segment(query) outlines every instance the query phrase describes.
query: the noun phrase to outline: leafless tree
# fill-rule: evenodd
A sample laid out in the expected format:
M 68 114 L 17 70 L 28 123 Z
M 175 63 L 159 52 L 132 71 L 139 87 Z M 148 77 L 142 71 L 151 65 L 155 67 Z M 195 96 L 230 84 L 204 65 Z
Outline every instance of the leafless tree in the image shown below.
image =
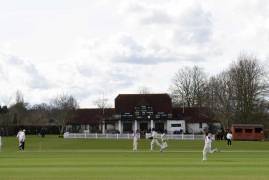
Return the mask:
M 21 91 L 18 90 L 16 93 L 16 102 L 9 107 L 9 112 L 10 118 L 9 118 L 11 122 L 8 124 L 12 124 L 16 126 L 20 126 L 23 125 L 24 119 L 28 118 L 27 117 L 27 109 L 29 104 L 24 101 L 24 97 Z
M 59 95 L 52 100 L 51 103 L 53 113 L 53 117 L 55 120 L 55 121 L 59 128 L 59 132 L 62 134 L 64 131 L 67 121 L 71 119 L 73 117 L 75 109 L 79 108 L 79 105 L 76 99 L 71 95 L 61 94 L 63 95 Z
M 98 108 L 100 109 L 100 115 L 99 113 L 100 118 L 99 121 L 100 119 L 100 124 L 104 125 L 105 121 L 106 113 L 105 115 L 105 110 L 106 108 L 110 108 L 111 106 L 108 102 L 108 98 L 106 98 L 104 93 L 102 93 L 102 96 L 98 98 L 98 99 L 94 101 L 94 103 L 97 107 Z M 105 130 L 102 126 L 102 132 L 105 133 Z
M 150 88 L 145 86 L 142 86 L 138 88 L 138 93 L 141 94 L 150 94 L 151 92 Z
M 266 75 L 263 68 L 255 57 L 244 55 L 240 55 L 237 62 L 233 63 L 229 70 L 229 74 L 231 83 L 234 88 L 234 93 L 235 101 L 234 101 L 236 108 L 236 114 L 237 119 L 243 122 L 253 121 L 254 115 L 257 110 L 257 106 L 265 97 L 269 90 L 268 86 L 268 82 L 266 79 Z
M 206 75 L 203 71 L 202 69 L 197 66 L 192 67 L 194 68 L 185 67 L 179 70 L 175 75 L 175 76 L 172 80 L 172 84 L 171 88 L 170 86 L 172 99 L 174 104 L 176 104 L 180 106 L 193 107 L 199 107 L 203 106 L 204 91 L 206 87 Z
M 206 97 L 207 107 L 210 107 L 212 113 L 216 119 L 221 121 L 225 127 L 229 127 L 233 123 L 246 123 L 253 122 L 257 121 L 259 117 L 263 116 L 266 107 L 266 103 L 265 96 L 268 92 L 268 82 L 266 76 L 263 69 L 259 64 L 256 58 L 248 56 L 243 55 L 238 58 L 238 60 L 231 65 L 228 70 L 216 76 L 210 78 L 209 82 L 207 86 L 207 95 Z

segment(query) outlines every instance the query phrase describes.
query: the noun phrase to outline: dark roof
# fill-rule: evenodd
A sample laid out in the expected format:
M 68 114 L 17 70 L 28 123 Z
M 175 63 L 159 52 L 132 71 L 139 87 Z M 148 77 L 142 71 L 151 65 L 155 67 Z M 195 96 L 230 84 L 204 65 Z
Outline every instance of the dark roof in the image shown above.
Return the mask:
M 261 124 L 232 124 L 232 127 L 265 127 Z
M 147 105 L 152 106 L 154 112 L 161 112 L 172 113 L 172 104 L 171 99 L 169 95 L 165 93 L 166 94 L 119 94 L 115 99 L 115 108 L 117 113 L 128 112 L 130 112 L 128 113 L 134 112 L 134 107 L 136 106 L 143 105 Z
M 103 114 L 103 109 L 97 108 L 93 109 L 77 109 L 74 114 L 73 118 L 69 121 L 69 124 L 98 124 L 102 120 Z M 113 108 L 105 108 L 104 111 L 104 115 L 105 119 L 110 118 L 115 114 L 115 109 Z
M 187 122 L 185 123 L 195 123 L 212 122 L 216 122 L 211 119 L 208 114 L 208 110 L 207 108 L 189 107 L 185 107 L 184 109 L 182 108 L 173 108 L 173 117 L 177 119 L 183 119 Z

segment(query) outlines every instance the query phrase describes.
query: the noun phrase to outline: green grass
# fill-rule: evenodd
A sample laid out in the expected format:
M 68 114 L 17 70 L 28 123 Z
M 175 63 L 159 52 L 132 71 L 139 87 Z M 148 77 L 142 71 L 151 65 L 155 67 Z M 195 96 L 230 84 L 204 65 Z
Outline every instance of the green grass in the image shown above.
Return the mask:
M 219 148 L 221 152 L 210 155 L 207 162 L 201 161 L 203 141 L 168 141 L 169 147 L 167 151 L 160 153 L 157 148 L 155 152 L 149 152 L 150 141 L 146 140 L 139 141 L 139 152 L 132 152 L 132 140 L 107 140 L 73 139 L 64 139 L 54 136 L 50 136 L 43 138 L 32 136 L 27 136 L 26 149 L 23 153 L 17 150 L 17 141 L 15 137 L 2 137 L 3 146 L 0 155 L 0 180 L 94 180 L 132 180 L 136 179 L 143 180 L 174 180 L 178 179 L 191 180 L 197 179 L 202 180 L 231 180 L 269 180 L 269 142 L 260 142 L 234 141 L 232 147 L 227 147 L 224 141 L 215 141 L 213 145 Z

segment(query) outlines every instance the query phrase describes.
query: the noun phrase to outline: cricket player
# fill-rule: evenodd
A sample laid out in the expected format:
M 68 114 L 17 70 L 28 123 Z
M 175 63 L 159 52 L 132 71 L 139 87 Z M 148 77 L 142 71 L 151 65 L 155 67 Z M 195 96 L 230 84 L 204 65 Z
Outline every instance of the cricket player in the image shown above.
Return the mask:
M 162 152 L 162 151 L 168 147 L 167 140 L 167 138 L 165 132 L 161 134 L 161 142 L 162 142 L 160 151 Z
M 232 145 L 232 133 L 229 131 L 226 136 L 227 141 L 227 145 L 230 146 Z
M 151 144 L 151 150 L 152 152 L 154 148 L 154 144 L 158 145 L 161 149 L 161 145 L 158 140 L 158 133 L 154 130 L 156 129 L 152 129 L 152 134 L 151 135 L 152 139 Z
M 20 151 L 21 150 L 22 150 L 23 134 L 23 131 L 20 129 L 17 134 L 18 142 L 19 142 L 19 146 L 18 146 Z
M 139 134 L 138 129 L 137 131 L 133 133 L 133 151 L 137 151 L 138 144 Z
M 217 148 L 213 149 L 213 150 L 211 149 L 212 139 L 212 135 L 209 133 L 204 134 L 206 135 L 205 138 L 205 143 L 203 151 L 203 160 L 207 160 L 207 157 L 208 153 L 213 153 L 217 151 Z
M 27 130 L 23 129 L 22 133 L 21 137 L 22 135 L 21 149 L 24 150 L 25 146 L 25 141 L 26 137 L 25 133 L 26 131 Z

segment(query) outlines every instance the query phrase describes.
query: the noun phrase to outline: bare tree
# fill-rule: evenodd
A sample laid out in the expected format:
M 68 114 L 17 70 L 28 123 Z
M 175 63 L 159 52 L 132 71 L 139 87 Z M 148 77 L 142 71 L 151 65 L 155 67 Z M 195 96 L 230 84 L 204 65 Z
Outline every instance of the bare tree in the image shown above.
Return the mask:
M 79 108 L 79 105 L 75 98 L 71 95 L 67 95 L 63 94 L 58 96 L 51 101 L 52 110 L 53 112 L 53 116 L 59 128 L 59 132 L 62 134 L 63 134 L 67 121 L 71 119 L 73 117 L 75 109 Z
M 206 92 L 205 101 L 206 107 L 208 107 L 212 116 L 213 117 L 217 120 L 221 121 L 224 126 L 228 128 L 231 121 L 232 116 L 234 108 L 233 105 L 233 88 L 229 78 L 229 74 L 227 72 L 223 72 L 216 76 L 211 77 L 207 85 Z
M 150 94 L 151 92 L 150 88 L 145 86 L 142 86 L 138 88 L 138 93 L 141 94 Z
M 258 61 L 255 57 L 244 55 L 240 55 L 237 62 L 233 64 L 229 71 L 230 79 L 234 88 L 234 97 L 236 97 L 235 101 L 236 111 L 236 117 L 239 121 L 246 122 L 253 121 L 254 115 L 257 110 L 257 105 L 265 98 L 266 92 L 267 94 L 269 89 L 268 87 L 268 83 L 266 80 L 266 75 L 263 68 L 259 65 Z
M 111 107 L 109 103 L 108 104 L 108 100 L 105 96 L 103 92 L 102 95 L 102 96 L 98 98 L 98 99 L 94 101 L 94 103 L 101 111 L 99 112 L 102 112 L 98 115 L 102 118 L 98 120 L 100 120 L 100 124 L 102 124 L 102 133 L 105 133 L 105 126 L 104 128 L 105 122 L 105 116 L 106 118 L 105 110 L 106 108 L 110 108 Z
M 196 106 L 197 107 L 201 107 L 203 104 L 204 91 L 206 87 L 206 75 L 203 71 L 202 69 L 197 66 L 192 67 L 194 68 L 185 67 L 181 69 L 176 73 L 174 78 L 172 79 L 171 92 L 172 99 L 174 104 L 176 104 L 180 106 L 192 107 Z
M 24 121 L 24 119 L 27 119 L 27 109 L 29 104 L 24 101 L 24 98 L 22 92 L 18 90 L 16 93 L 16 100 L 15 104 L 12 104 L 9 109 L 10 111 L 10 120 L 11 120 L 10 124 L 14 124 L 15 126 L 19 126 L 23 125 Z
M 207 106 L 210 107 L 212 113 L 215 119 L 220 120 L 225 127 L 229 128 L 232 123 L 243 123 L 254 122 L 258 120 L 257 118 L 263 116 L 265 109 L 266 104 L 265 97 L 268 91 L 268 84 L 266 80 L 266 76 L 263 69 L 255 58 L 243 55 L 239 57 L 237 62 L 233 63 L 228 70 L 214 77 L 210 78 L 209 82 L 207 86 L 207 94 L 206 98 Z

